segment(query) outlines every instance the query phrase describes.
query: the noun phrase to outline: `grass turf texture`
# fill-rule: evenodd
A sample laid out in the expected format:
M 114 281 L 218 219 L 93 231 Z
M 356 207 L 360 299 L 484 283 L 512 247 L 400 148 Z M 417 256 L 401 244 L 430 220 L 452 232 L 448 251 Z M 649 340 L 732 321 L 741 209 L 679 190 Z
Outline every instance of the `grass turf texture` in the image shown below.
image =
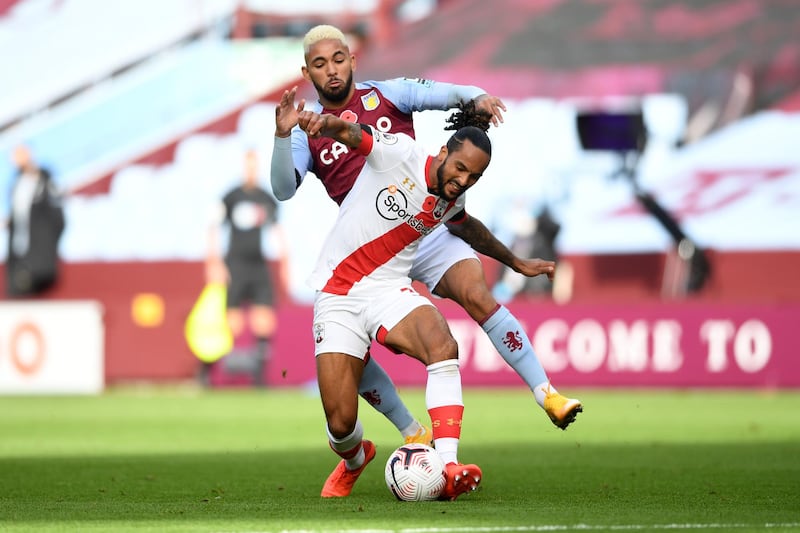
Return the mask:
M 459 458 L 481 465 L 485 478 L 480 490 L 451 502 L 396 502 L 383 484 L 384 461 L 401 440 L 390 424 L 362 402 L 361 411 L 366 433 L 378 446 L 377 459 L 366 469 L 350 498 L 325 500 L 318 497 L 322 482 L 338 461 L 325 441 L 324 421 L 318 397 L 301 390 L 201 391 L 190 388 L 119 388 L 98 397 L 0 397 L 0 531 L 169 531 L 396 530 L 430 529 L 456 531 L 643 531 L 669 528 L 750 531 L 800 531 L 800 392 L 706 391 L 567 390 L 584 401 L 586 409 L 565 433 L 552 426 L 527 390 L 465 389 L 466 411 Z M 403 395 L 417 416 L 426 418 L 423 391 L 403 390 Z

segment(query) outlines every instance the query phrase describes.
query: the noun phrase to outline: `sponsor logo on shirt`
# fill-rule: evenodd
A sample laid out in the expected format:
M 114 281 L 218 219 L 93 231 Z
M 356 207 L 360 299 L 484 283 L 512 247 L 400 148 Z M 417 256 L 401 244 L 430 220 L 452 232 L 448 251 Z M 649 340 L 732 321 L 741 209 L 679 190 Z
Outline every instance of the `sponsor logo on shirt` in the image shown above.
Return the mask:
M 380 216 L 385 219 L 391 221 L 401 221 L 410 226 L 422 235 L 427 235 L 434 229 L 425 225 L 423 221 L 415 217 L 415 213 L 409 210 L 408 205 L 408 200 L 404 192 L 394 184 L 379 191 L 376 200 L 376 208 Z
M 260 205 L 256 203 L 248 201 L 244 201 L 235 205 L 231 214 L 231 223 L 238 229 L 244 231 L 255 229 L 263 225 L 267 219 L 265 209 Z
M 328 148 L 321 148 L 319 151 L 319 160 L 322 164 L 327 166 L 336 163 L 338 160 L 351 154 L 351 150 L 344 144 L 338 141 L 333 141 L 331 142 Z M 373 136 L 376 141 L 388 145 L 395 144 L 398 140 L 394 134 L 388 133 L 381 133 L 391 128 L 391 120 L 387 117 L 380 117 L 375 126 L 379 131 L 373 130 Z M 339 116 L 344 120 L 355 123 L 357 120 L 357 115 L 350 110 L 346 110 Z

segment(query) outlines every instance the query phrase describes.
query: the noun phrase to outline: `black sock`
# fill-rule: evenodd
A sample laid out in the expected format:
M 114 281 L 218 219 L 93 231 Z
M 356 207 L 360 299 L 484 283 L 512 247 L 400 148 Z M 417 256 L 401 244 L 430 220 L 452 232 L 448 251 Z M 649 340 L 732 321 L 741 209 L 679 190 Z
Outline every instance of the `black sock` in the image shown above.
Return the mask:
M 271 342 L 269 338 L 263 337 L 256 337 L 255 356 L 256 363 L 253 374 L 253 384 L 258 387 L 262 387 L 266 385 L 266 378 L 265 374 L 266 366 L 270 356 L 270 346 Z

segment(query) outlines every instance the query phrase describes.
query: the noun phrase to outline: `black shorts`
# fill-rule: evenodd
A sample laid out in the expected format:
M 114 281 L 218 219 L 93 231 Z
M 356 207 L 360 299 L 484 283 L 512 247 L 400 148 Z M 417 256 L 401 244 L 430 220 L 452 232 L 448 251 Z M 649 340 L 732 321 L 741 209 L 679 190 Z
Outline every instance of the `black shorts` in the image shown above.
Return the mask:
M 269 269 L 266 262 L 262 260 L 245 262 L 239 261 L 226 261 L 230 274 L 230 280 L 227 290 L 227 308 L 239 308 L 245 304 L 274 306 L 274 294 L 272 281 Z

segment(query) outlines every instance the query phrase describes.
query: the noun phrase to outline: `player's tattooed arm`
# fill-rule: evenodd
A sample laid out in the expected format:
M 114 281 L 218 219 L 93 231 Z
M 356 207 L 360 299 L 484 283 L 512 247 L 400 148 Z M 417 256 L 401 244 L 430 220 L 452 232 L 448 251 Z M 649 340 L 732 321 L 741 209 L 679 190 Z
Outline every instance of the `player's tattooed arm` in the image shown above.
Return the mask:
M 465 219 L 459 223 L 447 224 L 448 230 L 466 242 L 477 252 L 497 260 L 515 271 L 529 277 L 545 274 L 552 280 L 555 272 L 555 263 L 537 258 L 519 258 L 505 245 L 495 237 L 481 221 L 467 214 Z
M 346 121 L 329 114 L 321 114 L 310 111 L 301 111 L 298 115 L 298 123 L 301 129 L 307 133 L 311 138 L 325 137 L 329 137 L 341 142 L 351 147 L 358 147 L 362 141 L 362 130 L 359 124 Z

